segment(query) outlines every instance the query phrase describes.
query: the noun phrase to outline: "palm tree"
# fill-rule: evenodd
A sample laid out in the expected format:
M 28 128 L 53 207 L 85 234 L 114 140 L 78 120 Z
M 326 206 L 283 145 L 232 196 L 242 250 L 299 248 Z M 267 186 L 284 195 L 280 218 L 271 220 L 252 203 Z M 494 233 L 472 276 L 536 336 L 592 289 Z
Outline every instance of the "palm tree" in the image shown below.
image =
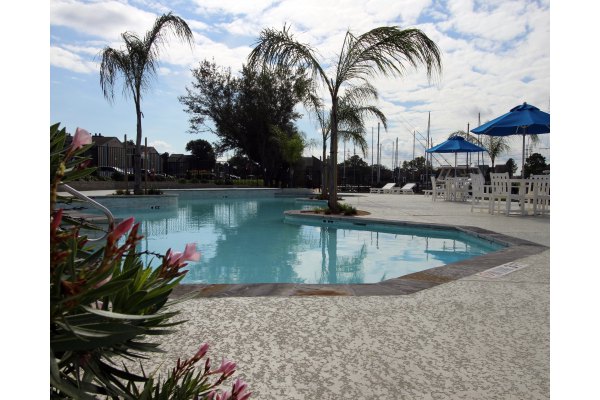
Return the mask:
M 323 65 L 317 60 L 316 50 L 295 40 L 288 27 L 284 26 L 282 30 L 266 29 L 262 31 L 259 40 L 249 56 L 249 64 L 254 65 L 263 63 L 292 68 L 303 68 L 311 72 L 313 82 L 319 81 L 328 89 L 331 100 L 330 120 L 331 124 L 330 147 L 330 174 L 328 206 L 333 211 L 338 212 L 337 195 L 337 153 L 339 125 L 339 100 L 347 86 L 357 82 L 368 83 L 368 79 L 378 75 L 403 77 L 407 66 L 417 67 L 424 64 L 429 79 L 434 71 L 441 72 L 441 56 L 437 45 L 418 29 L 400 29 L 396 27 L 379 27 L 355 37 L 350 31 L 346 32 L 343 44 L 334 66 L 333 77 L 327 74 Z
M 510 151 L 510 146 L 508 142 L 508 136 L 486 136 L 482 142 L 488 153 L 490 157 L 492 172 L 494 169 L 495 164 L 495 160 L 500 154 Z
M 137 131 L 134 161 L 134 194 L 141 194 L 141 151 L 142 129 L 141 119 L 143 115 L 141 107 L 142 92 L 149 87 L 150 79 L 156 76 L 160 48 L 165 45 L 166 35 L 169 31 L 192 47 L 193 35 L 191 30 L 183 19 L 169 13 L 158 17 L 152 29 L 148 31 L 143 39 L 131 32 L 125 32 L 121 35 L 125 43 L 125 50 L 118 50 L 107 46 L 101 51 L 100 84 L 105 98 L 111 103 L 114 99 L 114 88 L 118 77 L 122 75 L 123 79 L 123 93 L 125 97 L 132 95 L 135 105 L 137 120 Z
M 371 116 L 379 119 L 387 131 L 387 119 L 381 110 L 375 106 L 371 105 L 363 105 L 371 96 L 375 101 L 378 96 L 376 89 L 368 83 L 362 85 L 349 88 L 339 100 L 338 115 L 338 133 L 343 141 L 349 141 L 359 146 L 360 151 L 365 155 L 368 149 L 368 144 L 364 136 L 366 130 L 365 125 L 365 118 Z M 322 154 L 323 166 L 327 165 L 326 157 L 327 143 L 330 137 L 331 129 L 331 121 L 329 117 L 332 114 L 326 112 L 320 99 L 312 90 L 304 101 L 305 105 L 313 115 L 315 115 L 318 121 L 322 136 Z M 321 196 L 326 199 L 328 195 L 328 170 L 323 167 L 322 174 L 322 183 L 323 187 Z

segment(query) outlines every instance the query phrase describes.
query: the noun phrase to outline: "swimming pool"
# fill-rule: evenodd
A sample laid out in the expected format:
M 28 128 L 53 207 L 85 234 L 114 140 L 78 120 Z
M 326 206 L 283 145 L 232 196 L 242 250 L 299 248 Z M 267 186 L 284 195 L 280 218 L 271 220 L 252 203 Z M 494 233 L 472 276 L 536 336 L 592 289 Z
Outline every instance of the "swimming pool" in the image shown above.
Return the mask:
M 170 210 L 137 211 L 119 210 L 115 216 L 133 216 L 140 224 L 140 232 L 144 237 L 139 250 L 163 254 L 170 248 L 180 252 L 186 243 L 195 242 L 201 254 L 200 262 L 187 264 L 189 271 L 181 283 L 194 284 L 282 283 L 331 284 L 374 283 L 485 254 L 500 249 L 502 245 L 457 231 L 408 227 L 347 225 L 325 226 L 317 222 L 298 221 L 284 222 L 283 211 L 298 209 L 313 209 L 314 205 L 303 205 L 293 199 L 277 198 L 253 199 L 210 199 L 202 200 L 180 199 L 177 207 Z M 145 262 L 159 265 L 157 258 L 146 253 Z

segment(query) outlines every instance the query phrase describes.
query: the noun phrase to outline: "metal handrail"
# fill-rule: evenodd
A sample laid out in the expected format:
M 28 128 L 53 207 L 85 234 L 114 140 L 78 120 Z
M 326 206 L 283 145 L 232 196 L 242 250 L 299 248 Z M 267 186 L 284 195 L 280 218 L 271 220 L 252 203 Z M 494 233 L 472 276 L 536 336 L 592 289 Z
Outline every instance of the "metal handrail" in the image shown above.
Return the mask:
M 63 190 L 82 200 L 87 202 L 104 213 L 108 220 L 109 226 L 114 226 L 114 217 L 108 208 L 73 188 L 65 184 L 59 184 L 59 190 Z M 105 232 L 105 233 L 102 237 L 94 239 L 88 239 L 88 242 L 95 242 L 103 240 L 108 236 L 109 232 Z

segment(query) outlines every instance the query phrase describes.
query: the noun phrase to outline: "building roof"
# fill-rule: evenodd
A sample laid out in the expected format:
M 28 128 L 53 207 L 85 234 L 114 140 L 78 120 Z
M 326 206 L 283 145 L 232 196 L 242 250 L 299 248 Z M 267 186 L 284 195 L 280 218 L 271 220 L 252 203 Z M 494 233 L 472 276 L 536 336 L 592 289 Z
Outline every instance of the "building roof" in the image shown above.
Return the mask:
M 97 135 L 93 135 L 92 138 L 92 142 L 96 144 L 98 146 L 102 146 L 104 145 L 116 147 L 122 147 L 123 143 L 116 137 L 108 137 Z

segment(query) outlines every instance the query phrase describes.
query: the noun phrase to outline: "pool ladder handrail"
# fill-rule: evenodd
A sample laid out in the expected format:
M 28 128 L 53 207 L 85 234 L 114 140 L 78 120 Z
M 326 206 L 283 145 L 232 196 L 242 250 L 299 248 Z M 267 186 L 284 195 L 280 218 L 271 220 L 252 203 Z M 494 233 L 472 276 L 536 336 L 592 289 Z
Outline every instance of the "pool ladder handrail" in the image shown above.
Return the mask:
M 87 202 L 104 213 L 108 219 L 109 227 L 114 226 L 114 217 L 108 208 L 73 188 L 66 184 L 61 183 L 59 186 L 59 190 L 63 190 L 82 200 Z M 105 232 L 104 236 L 94 239 L 88 239 L 88 242 L 97 242 L 103 240 L 108 236 L 109 232 Z

